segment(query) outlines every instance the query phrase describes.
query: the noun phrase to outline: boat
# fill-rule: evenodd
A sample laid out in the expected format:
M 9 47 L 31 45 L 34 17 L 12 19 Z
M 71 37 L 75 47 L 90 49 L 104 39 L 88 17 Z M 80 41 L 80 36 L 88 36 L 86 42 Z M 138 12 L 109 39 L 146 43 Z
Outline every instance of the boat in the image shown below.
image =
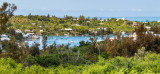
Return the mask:
M 69 36 L 68 35 L 64 38 L 68 38 Z
M 1 37 L 1 41 L 8 40 L 9 42 L 10 39 L 8 35 L 2 34 Z
M 73 43 L 73 40 L 70 42 Z
M 96 41 L 99 42 L 104 41 L 101 39 L 99 40 Z
M 32 38 L 37 39 L 41 38 L 39 37 L 41 36 L 33 35 Z
M 122 33 L 121 31 L 121 34 L 125 34 L 124 30 Z

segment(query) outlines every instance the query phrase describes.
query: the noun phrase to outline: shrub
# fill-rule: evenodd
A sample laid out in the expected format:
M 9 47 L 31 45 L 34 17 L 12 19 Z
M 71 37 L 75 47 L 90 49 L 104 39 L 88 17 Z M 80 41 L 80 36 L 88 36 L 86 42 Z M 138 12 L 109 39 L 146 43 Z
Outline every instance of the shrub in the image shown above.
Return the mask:
M 138 49 L 138 52 L 134 54 L 136 55 L 134 57 L 137 59 L 142 59 L 146 56 L 148 52 L 145 51 L 145 47 L 140 48 L 142 49 Z

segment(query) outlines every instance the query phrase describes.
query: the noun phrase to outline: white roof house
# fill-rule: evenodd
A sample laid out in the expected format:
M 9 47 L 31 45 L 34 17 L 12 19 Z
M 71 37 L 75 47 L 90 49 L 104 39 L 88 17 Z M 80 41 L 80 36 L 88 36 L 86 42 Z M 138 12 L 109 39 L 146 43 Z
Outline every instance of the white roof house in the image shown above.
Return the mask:
M 40 32 L 43 32 L 43 30 L 40 30 Z
M 146 26 L 146 29 L 151 29 L 151 27 Z
M 21 33 L 23 32 L 19 29 L 15 30 L 16 33 Z
M 32 25 L 35 25 L 37 23 L 32 23 Z
M 122 19 L 117 19 L 117 21 L 122 20 L 127 20 L 124 18 L 120 18 Z
M 105 28 L 96 28 L 99 29 L 104 30 L 102 29 L 107 30 L 106 28 Z
M 100 20 L 102 22 L 105 20 Z
M 1 41 L 8 40 L 10 40 L 9 36 L 4 34 L 2 34 L 1 37 Z
M 78 19 L 75 18 L 72 20 L 76 21 L 74 20 L 80 20 L 77 18 Z
M 79 24 L 75 24 L 75 26 L 81 26 Z
M 30 32 L 30 30 L 26 29 L 25 32 Z
M 105 23 L 99 23 L 101 25 Z
M 121 18 L 123 20 L 127 20 L 125 18 Z
M 133 26 L 138 26 L 139 24 L 137 22 L 133 22 Z
M 34 33 L 26 33 L 28 34 L 23 34 L 23 36 L 24 38 L 30 36 L 30 35 L 34 35 Z
M 71 31 L 73 29 L 69 28 L 65 28 L 66 31 Z

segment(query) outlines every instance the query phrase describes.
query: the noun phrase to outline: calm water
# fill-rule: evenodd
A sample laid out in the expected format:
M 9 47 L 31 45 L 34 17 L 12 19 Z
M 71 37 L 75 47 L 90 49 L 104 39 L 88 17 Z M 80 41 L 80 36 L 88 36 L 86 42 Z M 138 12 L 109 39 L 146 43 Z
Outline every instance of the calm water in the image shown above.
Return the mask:
M 90 37 L 93 37 L 91 36 L 68 36 L 70 37 L 64 36 L 48 36 L 47 42 L 47 46 L 52 45 L 55 41 L 57 45 L 63 45 L 61 44 L 67 45 L 69 42 L 71 44 L 70 47 L 79 46 L 79 42 L 83 40 L 86 42 L 86 41 L 90 41 Z M 116 19 L 124 18 L 131 21 L 138 21 L 142 22 L 151 21 L 149 22 L 154 21 L 160 21 L 160 17 L 98 17 L 99 20 L 100 18 L 103 19 L 118 18 Z M 42 49 L 43 44 L 42 43 L 42 39 L 44 38 L 40 37 L 41 38 L 36 40 L 24 41 L 26 42 L 30 45 L 28 46 L 31 46 L 35 43 L 39 43 L 40 44 L 39 48 Z M 101 36 L 97 36 L 98 40 L 98 41 L 102 41 L 103 39 L 102 40 Z M 114 35 L 109 35 L 110 39 L 111 38 L 117 37 Z M 125 34 L 122 34 L 122 36 L 125 36 Z M 104 36 L 105 39 L 107 36 Z
M 55 41 L 57 45 L 63 45 L 61 44 L 68 45 L 66 44 L 70 43 L 70 47 L 79 46 L 79 42 L 83 40 L 86 41 L 84 42 L 90 41 L 90 37 L 94 37 L 92 36 L 48 36 L 47 42 L 47 46 L 52 45 Z M 30 45 L 28 46 L 31 46 L 36 43 L 39 43 L 41 45 L 39 47 L 41 50 L 43 45 L 42 42 L 43 37 L 40 37 L 40 39 L 34 40 L 24 41 Z M 96 41 L 102 41 L 103 40 L 101 36 L 95 36 L 99 39 Z M 111 38 L 117 37 L 114 35 L 109 35 L 110 39 Z M 125 36 L 125 34 L 122 34 L 122 36 Z M 104 38 L 108 37 L 106 36 L 108 35 L 104 36 Z
M 142 22 L 151 21 L 149 22 L 156 21 L 160 21 L 160 17 L 98 17 L 99 20 L 100 18 L 103 19 L 107 19 L 114 18 L 119 19 L 124 18 L 131 21 L 137 21 Z

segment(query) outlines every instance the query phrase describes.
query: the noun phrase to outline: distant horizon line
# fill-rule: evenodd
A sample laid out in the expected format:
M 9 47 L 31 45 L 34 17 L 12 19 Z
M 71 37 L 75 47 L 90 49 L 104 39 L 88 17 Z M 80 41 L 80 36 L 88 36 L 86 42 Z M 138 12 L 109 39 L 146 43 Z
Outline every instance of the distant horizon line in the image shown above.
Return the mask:
M 94 18 L 95 17 L 100 18 L 104 18 L 108 17 L 109 18 L 113 17 L 114 19 L 114 17 L 117 18 L 138 18 L 136 17 L 141 18 L 151 18 L 156 17 L 154 18 L 159 18 L 160 16 L 89 16 L 81 15 L 77 16 L 67 15 L 62 16 L 50 15 L 49 13 L 50 16 L 60 17 L 61 18 L 65 16 L 70 16 L 75 17 L 84 16 L 85 18 L 89 17 Z M 15 14 L 14 16 L 22 16 L 20 15 L 24 16 L 28 16 L 30 14 L 26 15 L 18 14 L 19 15 Z M 48 14 L 42 15 L 37 14 L 35 15 L 42 16 L 47 16 Z M 30 15 L 34 15 L 36 14 L 32 14 Z

